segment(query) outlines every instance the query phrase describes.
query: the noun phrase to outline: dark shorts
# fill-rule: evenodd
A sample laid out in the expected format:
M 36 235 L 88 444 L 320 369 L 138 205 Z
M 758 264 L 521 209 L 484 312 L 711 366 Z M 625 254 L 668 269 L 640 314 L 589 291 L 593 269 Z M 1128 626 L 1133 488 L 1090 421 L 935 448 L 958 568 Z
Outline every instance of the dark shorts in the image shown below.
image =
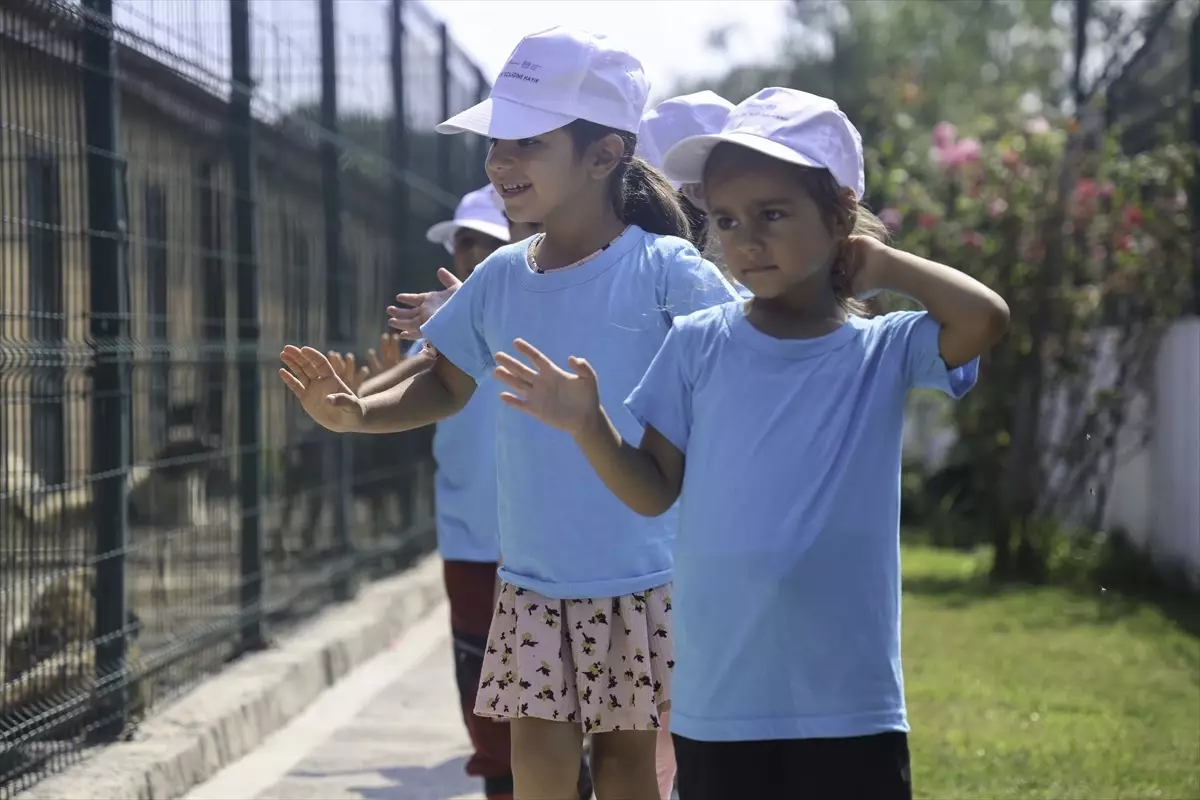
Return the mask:
M 732 798 L 766 798 L 784 800 L 911 800 L 912 792 L 907 735 L 899 731 L 863 737 L 725 742 L 704 742 L 673 735 L 678 771 L 678 787 L 681 800 L 728 800 Z

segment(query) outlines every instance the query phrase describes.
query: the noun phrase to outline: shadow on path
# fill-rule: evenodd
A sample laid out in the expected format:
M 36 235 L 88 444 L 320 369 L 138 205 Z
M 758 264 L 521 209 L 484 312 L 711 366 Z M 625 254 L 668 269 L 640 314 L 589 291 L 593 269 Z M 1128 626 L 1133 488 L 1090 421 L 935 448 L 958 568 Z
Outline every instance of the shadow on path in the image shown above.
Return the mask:
M 367 800 L 449 800 L 465 796 L 481 796 L 482 782 L 465 774 L 466 756 L 459 756 L 433 766 L 402 766 L 379 769 L 374 772 L 388 784 L 383 786 L 350 786 L 344 791 Z M 289 772 L 290 779 L 325 779 L 342 775 L 362 776 L 370 773 L 366 770 L 317 771 L 311 770 Z

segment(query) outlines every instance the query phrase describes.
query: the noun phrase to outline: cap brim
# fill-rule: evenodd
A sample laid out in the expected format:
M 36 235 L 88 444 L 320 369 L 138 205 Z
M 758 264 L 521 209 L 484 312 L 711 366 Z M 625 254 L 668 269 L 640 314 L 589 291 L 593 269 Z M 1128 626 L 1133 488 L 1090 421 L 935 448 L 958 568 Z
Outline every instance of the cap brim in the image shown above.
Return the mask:
M 538 136 L 565 126 L 576 118 L 535 108 L 502 98 L 489 97 L 482 102 L 461 112 L 435 127 L 438 134 L 452 134 L 468 132 L 495 139 L 514 140 Z
M 465 228 L 479 232 L 506 243 L 510 241 L 511 234 L 508 227 L 484 220 L 449 220 L 438 223 L 430 227 L 426 233 L 426 239 L 431 242 L 441 244 L 446 248 L 448 252 L 453 253 L 452 241 L 455 234 L 460 228 Z
M 748 148 L 772 158 L 801 166 L 818 168 L 822 166 L 814 161 L 781 144 L 757 135 L 736 132 L 687 137 L 679 141 L 666 152 L 663 159 L 663 171 L 669 179 L 683 184 L 698 183 L 702 181 L 705 165 L 713 149 L 719 144 L 728 143 Z

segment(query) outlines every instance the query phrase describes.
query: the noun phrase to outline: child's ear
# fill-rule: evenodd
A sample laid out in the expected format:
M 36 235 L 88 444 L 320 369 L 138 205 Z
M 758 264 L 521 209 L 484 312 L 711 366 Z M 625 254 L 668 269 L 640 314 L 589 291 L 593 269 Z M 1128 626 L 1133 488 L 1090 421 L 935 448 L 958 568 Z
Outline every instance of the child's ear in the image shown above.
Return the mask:
M 593 149 L 590 170 L 595 178 L 600 179 L 607 177 L 621 162 L 625 154 L 625 144 L 623 139 L 615 133 L 604 136 L 593 145 Z

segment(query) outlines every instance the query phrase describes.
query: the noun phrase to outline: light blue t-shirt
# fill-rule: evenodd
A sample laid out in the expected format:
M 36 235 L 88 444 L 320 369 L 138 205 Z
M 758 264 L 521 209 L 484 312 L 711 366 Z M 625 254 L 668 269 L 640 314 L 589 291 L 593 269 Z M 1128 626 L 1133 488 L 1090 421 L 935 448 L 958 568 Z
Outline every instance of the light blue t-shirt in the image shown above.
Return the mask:
M 423 327 L 423 335 L 450 361 L 479 382 L 492 373 L 495 354 L 502 351 L 519 358 L 512 341 L 522 337 L 564 368 L 570 355 L 586 358 L 598 373 L 601 400 L 618 430 L 630 441 L 638 441 L 643 430 L 623 405 L 666 338 L 673 317 L 729 301 L 735 293 L 719 271 L 683 239 L 649 234 L 631 225 L 611 246 L 579 266 L 537 274 L 527 262 L 528 242 L 502 247 L 487 258 Z M 605 487 L 570 436 L 520 411 L 501 405 L 496 416 L 502 578 L 509 583 L 558 599 L 613 597 L 661 585 L 671 579 L 672 545 L 677 528 L 675 508 L 658 518 L 645 518 L 630 510 Z M 476 392 L 497 392 L 497 388 L 481 385 Z
M 852 317 L 834 333 L 808 340 L 777 340 L 752 327 L 740 301 L 678 319 L 644 379 L 626 402 L 637 420 L 656 429 L 685 454 L 673 601 L 676 662 L 672 683 L 671 731 L 699 741 L 724 741 L 848 737 L 907 730 L 900 655 L 899 511 L 902 429 L 906 392 L 913 387 L 933 387 L 960 398 L 976 381 L 978 362 L 948 371 L 938 352 L 939 325 L 925 312 L 899 312 L 871 319 Z
M 437 543 L 440 556 L 445 560 L 486 563 L 499 561 L 498 502 L 495 451 L 495 421 L 499 390 L 494 378 L 488 377 L 461 412 L 436 424 L 432 447 L 437 468 L 434 482 Z M 424 340 L 417 340 L 407 353 L 411 358 L 424 347 Z

